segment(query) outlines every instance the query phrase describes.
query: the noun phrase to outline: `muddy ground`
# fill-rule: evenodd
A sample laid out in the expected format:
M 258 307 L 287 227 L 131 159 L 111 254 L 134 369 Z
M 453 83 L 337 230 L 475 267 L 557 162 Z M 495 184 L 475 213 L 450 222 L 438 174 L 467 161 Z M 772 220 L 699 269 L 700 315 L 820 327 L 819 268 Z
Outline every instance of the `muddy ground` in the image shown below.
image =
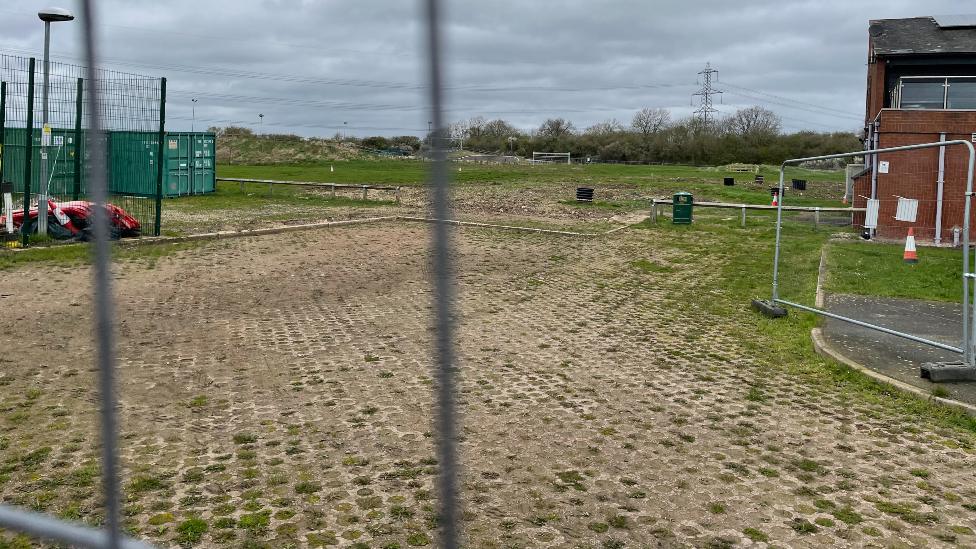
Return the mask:
M 755 321 L 746 310 L 730 318 L 710 314 L 707 302 L 729 299 L 702 262 L 721 262 L 721 257 L 692 257 L 665 244 L 654 230 L 630 229 L 596 240 L 462 228 L 457 235 L 463 523 L 466 547 L 925 547 L 976 544 L 973 435 L 904 414 L 883 400 L 867 401 L 841 384 L 810 384 L 765 350 L 772 342 L 742 326 Z M 161 258 L 127 261 L 116 268 L 118 343 L 126 524 L 131 533 L 163 546 L 238 547 L 436 547 L 430 315 L 428 225 L 398 222 L 204 243 Z M 0 327 L 0 397 L 2 401 L 2 500 L 93 524 L 99 520 L 97 412 L 86 267 L 31 266 L 5 272 Z

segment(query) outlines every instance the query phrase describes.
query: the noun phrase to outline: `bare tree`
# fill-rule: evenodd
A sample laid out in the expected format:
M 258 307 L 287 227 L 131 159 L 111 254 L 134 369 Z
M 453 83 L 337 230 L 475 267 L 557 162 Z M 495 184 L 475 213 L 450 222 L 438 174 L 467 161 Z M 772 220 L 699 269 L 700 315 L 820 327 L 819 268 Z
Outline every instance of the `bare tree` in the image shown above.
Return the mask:
M 520 134 L 519 130 L 504 120 L 499 119 L 495 119 L 484 124 L 482 128 L 482 136 L 490 138 L 501 138 L 506 139 L 511 136 L 516 136 Z
M 765 142 L 779 134 L 781 127 L 780 117 L 770 110 L 757 106 L 741 109 L 725 120 L 725 127 L 728 132 L 754 142 Z
M 538 135 L 545 137 L 560 137 L 570 135 L 575 132 L 575 127 L 572 122 L 562 118 L 550 118 L 543 122 L 538 131 Z
M 659 108 L 647 108 L 645 107 L 636 113 L 632 121 L 632 127 L 646 137 L 659 132 L 667 127 L 671 121 L 671 117 L 670 113 L 667 109 Z
M 466 124 L 467 129 L 466 136 L 473 138 L 482 137 L 484 129 L 486 125 L 486 119 L 482 116 L 476 116 L 469 119 Z
M 625 128 L 620 122 L 615 119 L 610 119 L 589 127 L 585 131 L 585 133 L 592 135 L 604 136 L 613 134 L 621 131 Z

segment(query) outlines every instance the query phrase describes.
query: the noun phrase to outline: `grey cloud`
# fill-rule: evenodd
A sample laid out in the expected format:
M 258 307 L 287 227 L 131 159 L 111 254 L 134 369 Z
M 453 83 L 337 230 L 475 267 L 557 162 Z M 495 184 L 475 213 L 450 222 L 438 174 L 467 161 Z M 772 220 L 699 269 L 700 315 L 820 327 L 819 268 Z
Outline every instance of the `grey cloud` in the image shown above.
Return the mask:
M 448 24 L 446 28 L 450 117 L 457 119 L 475 116 L 502 117 L 525 129 L 535 127 L 547 116 L 564 116 L 582 128 L 612 117 L 628 123 L 633 113 L 643 106 L 671 108 L 676 118 L 689 114 L 697 74 L 707 60 L 720 71 L 718 88 L 726 90 L 719 108 L 723 113 L 758 103 L 779 112 L 787 129 L 853 130 L 863 109 L 867 21 L 874 18 L 911 16 L 958 11 L 957 2 L 934 0 L 922 7 L 908 0 L 822 1 L 727 0 L 665 1 L 497 0 L 493 2 L 447 1 Z M 197 128 L 237 121 L 257 127 L 259 111 L 265 114 L 264 131 L 330 136 L 347 121 L 346 131 L 359 135 L 421 133 L 426 130 L 423 41 L 419 1 L 179 0 L 104 0 L 99 2 L 100 32 L 106 63 L 127 71 L 168 77 L 171 93 L 168 108 L 170 129 L 190 129 L 190 98 L 197 97 Z M 32 14 L 54 0 L 9 0 L 0 7 L 0 52 L 19 54 L 25 50 L 40 52 L 43 27 Z M 52 50 L 69 61 L 78 59 L 78 23 L 57 25 Z

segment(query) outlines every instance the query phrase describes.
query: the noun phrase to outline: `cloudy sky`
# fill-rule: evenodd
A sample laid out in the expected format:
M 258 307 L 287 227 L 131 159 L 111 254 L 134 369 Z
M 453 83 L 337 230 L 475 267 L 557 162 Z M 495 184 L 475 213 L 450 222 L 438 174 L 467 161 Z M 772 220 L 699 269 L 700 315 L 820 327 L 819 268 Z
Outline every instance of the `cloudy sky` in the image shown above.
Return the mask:
M 745 106 L 762 105 L 780 114 L 785 130 L 856 130 L 862 122 L 868 20 L 959 12 L 963 2 L 944 0 L 807 0 L 605 0 L 494 0 L 490 2 L 446 1 L 448 116 L 452 121 L 477 116 L 504 119 L 527 130 L 549 117 L 567 117 L 580 129 L 613 117 L 626 124 L 641 107 L 668 107 L 676 119 L 691 114 L 698 75 L 707 62 L 719 71 L 716 87 L 724 92 L 716 106 L 723 114 Z M 427 129 L 423 37 L 418 0 L 100 0 L 98 30 L 105 65 L 119 70 L 168 78 L 168 129 L 176 130 L 245 124 L 263 132 L 330 136 L 339 131 L 352 135 L 423 135 Z M 0 5 L 0 54 L 41 56 L 44 29 L 35 12 L 59 0 L 4 0 Z M 80 62 L 78 22 L 54 24 L 52 60 Z M 73 0 L 61 0 L 60 6 L 79 11 Z

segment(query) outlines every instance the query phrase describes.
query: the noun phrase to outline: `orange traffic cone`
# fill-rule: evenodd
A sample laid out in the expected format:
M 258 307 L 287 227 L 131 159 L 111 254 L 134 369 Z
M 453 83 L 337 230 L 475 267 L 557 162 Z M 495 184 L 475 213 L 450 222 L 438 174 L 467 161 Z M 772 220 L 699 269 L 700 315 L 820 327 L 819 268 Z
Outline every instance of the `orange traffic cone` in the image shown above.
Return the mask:
M 903 258 L 906 263 L 914 264 L 919 262 L 918 261 L 914 236 L 913 227 L 909 227 L 908 231 Z

